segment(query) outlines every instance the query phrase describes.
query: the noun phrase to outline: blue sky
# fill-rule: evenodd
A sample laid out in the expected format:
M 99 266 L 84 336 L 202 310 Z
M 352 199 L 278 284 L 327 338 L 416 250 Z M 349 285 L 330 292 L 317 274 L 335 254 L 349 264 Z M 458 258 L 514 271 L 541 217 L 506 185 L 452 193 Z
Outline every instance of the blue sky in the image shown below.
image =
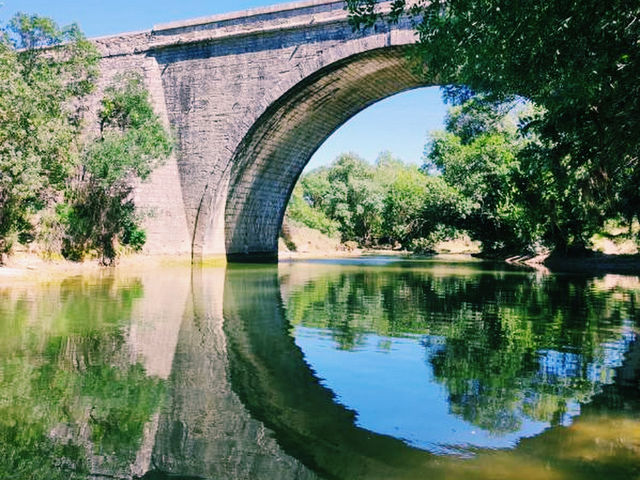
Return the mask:
M 381 151 L 387 150 L 404 161 L 421 164 L 422 155 L 428 132 L 442 128 L 446 109 L 441 99 L 439 87 L 431 87 L 405 92 L 376 103 L 355 116 L 332 135 L 321 147 L 308 164 L 307 170 L 329 163 L 341 153 L 351 151 L 370 161 L 374 161 Z
M 327 140 L 315 154 L 307 168 L 313 168 L 330 162 L 340 153 L 350 151 L 357 153 L 369 161 L 374 161 L 380 151 L 387 150 L 406 161 L 420 163 L 428 132 L 442 128 L 442 122 L 446 109 L 441 100 L 438 88 L 416 90 L 400 94 L 373 105 L 353 118 Z M 93 37 L 122 32 L 150 29 L 156 24 L 281 3 L 273 0 L 183 0 L 179 1 L 155 0 L 0 0 L 0 20 L 2 24 L 16 12 L 35 13 L 53 18 L 62 26 L 76 21 L 88 36 Z

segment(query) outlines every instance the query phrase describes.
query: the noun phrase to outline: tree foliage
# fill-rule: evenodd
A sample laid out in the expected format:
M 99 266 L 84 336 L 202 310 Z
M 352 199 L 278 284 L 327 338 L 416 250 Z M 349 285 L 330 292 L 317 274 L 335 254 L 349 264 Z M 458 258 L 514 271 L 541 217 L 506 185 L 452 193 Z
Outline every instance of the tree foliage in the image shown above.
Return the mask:
M 99 137 L 89 136 L 85 117 L 86 97 L 94 91 L 98 72 L 99 55 L 92 43 L 86 40 L 76 25 L 60 28 L 50 19 L 18 13 L 0 33 L 0 255 L 9 252 L 15 239 L 27 244 L 35 239 L 43 241 L 45 250 L 58 250 L 70 259 L 80 259 L 90 252 L 98 253 L 106 265 L 116 257 L 118 243 L 140 248 L 146 240 L 132 199 L 133 183 L 146 179 L 154 168 L 170 154 L 172 139 L 153 111 L 141 77 L 133 74 L 122 75 L 105 89 L 99 114 Z
M 364 160 L 353 154 L 343 154 L 329 167 L 323 167 L 312 173 L 301 178 L 302 196 L 309 206 L 322 213 L 322 217 L 327 218 L 330 222 L 322 221 L 328 225 L 332 223 L 337 226 L 343 241 L 356 241 L 360 243 L 369 245 L 374 244 L 379 236 L 382 222 L 382 209 L 383 191 L 380 184 L 374 180 L 374 169 Z M 289 215 L 295 220 L 306 222 L 305 217 L 297 217 L 303 211 L 299 209 L 293 211 L 289 210 Z
M 441 173 L 443 181 L 448 185 L 457 189 L 460 217 L 450 219 L 455 224 L 466 229 L 474 239 L 481 241 L 485 252 L 509 252 L 526 250 L 539 240 L 539 225 L 531 219 L 530 212 L 531 206 L 526 200 L 523 190 L 528 188 L 522 174 L 519 153 L 534 141 L 518 134 L 516 126 L 518 120 L 532 108 L 524 102 L 495 102 L 480 96 L 473 96 L 462 104 L 451 108 L 445 122 L 447 130 L 433 133 L 425 154 L 425 169 Z
M 83 156 L 83 177 L 68 194 L 70 207 L 66 216 L 69 235 L 66 240 L 65 255 L 72 258 L 80 258 L 89 251 L 94 250 L 100 253 L 104 264 L 111 264 L 117 255 L 116 244 L 120 243 L 138 249 L 143 246 L 146 236 L 140 228 L 132 196 L 134 181 L 146 180 L 155 167 L 170 155 L 172 148 L 172 139 L 153 110 L 141 77 L 134 73 L 116 78 L 113 84 L 105 90 L 100 113 L 100 136 L 86 146 Z
M 339 223 L 326 215 L 322 209 L 312 207 L 304 198 L 304 191 L 302 185 L 297 184 L 292 193 L 287 209 L 287 217 L 312 229 L 317 230 L 328 236 L 333 237 L 339 233 Z
M 82 35 L 76 25 L 61 30 L 53 21 L 41 17 L 18 14 L 0 34 L 0 253 L 6 253 L 11 247 L 11 239 L 14 234 L 31 235 L 33 228 L 30 215 L 51 200 L 58 197 L 68 178 L 77 167 L 80 156 L 79 137 L 82 113 L 81 100 L 93 91 L 93 82 L 97 74 L 98 55 L 94 48 Z
M 428 175 L 415 165 L 407 165 L 387 152 L 382 152 L 373 166 L 354 154 L 344 154 L 338 157 L 332 165 L 318 169 L 302 176 L 289 205 L 287 215 L 292 219 L 329 234 L 337 230 L 343 242 L 356 242 L 363 246 L 398 245 L 409 247 L 415 239 L 431 236 L 446 230 L 445 236 L 455 235 L 457 222 L 462 213 L 460 207 L 463 203 L 457 189 L 445 183 L 442 177 Z
M 395 0 L 390 13 L 383 13 L 377 0 L 347 0 L 356 28 L 370 27 L 382 18 L 393 21 L 406 14 L 413 18 L 420 40 L 412 54 L 422 70 L 443 84 L 466 85 L 473 91 L 502 98 L 526 97 L 542 108 L 522 122 L 521 131 L 539 136 L 539 143 L 522 154 L 522 166 L 540 189 L 539 217 L 548 217 L 547 239 L 552 240 L 557 248 L 564 249 L 584 244 L 590 233 L 607 218 L 622 215 L 629 220 L 638 215 L 640 206 L 640 142 L 640 42 L 640 3 L 627 1 L 599 2 L 592 0 L 554 0 L 543 2 L 511 2 L 504 0 L 443 0 L 411 2 Z
M 541 226 L 531 215 L 519 153 L 535 141 L 520 135 L 517 128 L 518 119 L 531 112 L 533 107 L 518 99 L 500 102 L 472 94 L 466 101 L 451 108 L 445 122 L 445 131 L 433 132 L 426 148 L 423 168 L 405 164 L 386 153 L 381 154 L 374 166 L 351 154 L 342 155 L 330 166 L 304 175 L 299 184 L 300 195 L 290 213 L 316 218 L 318 213 L 337 224 L 344 241 L 355 241 L 363 245 L 399 245 L 420 253 L 432 252 L 438 242 L 454 238 L 464 231 L 482 243 L 485 253 L 521 252 L 541 239 Z M 307 210 L 303 212 L 299 206 L 300 200 L 305 200 Z
M 631 223 L 618 214 L 609 213 L 581 187 L 590 178 L 587 167 L 572 169 L 567 163 L 550 171 L 541 166 L 548 151 L 546 143 L 537 132 L 520 128 L 532 118 L 540 114 L 541 108 L 519 97 L 505 99 L 456 88 L 444 89 L 445 98 L 452 103 L 441 131 L 431 132 L 421 167 L 404 164 L 387 153 L 381 154 L 374 166 L 351 154 L 342 155 L 330 166 L 303 175 L 288 214 L 309 226 L 328 232 L 326 225 L 336 225 L 344 241 L 354 241 L 364 246 L 401 246 L 417 253 L 434 253 L 437 243 L 459 237 L 463 231 L 473 240 L 481 242 L 484 255 L 499 256 L 538 252 L 545 247 L 566 251 L 584 252 L 589 246 L 593 235 L 604 231 L 603 223 L 608 219 L 626 225 Z

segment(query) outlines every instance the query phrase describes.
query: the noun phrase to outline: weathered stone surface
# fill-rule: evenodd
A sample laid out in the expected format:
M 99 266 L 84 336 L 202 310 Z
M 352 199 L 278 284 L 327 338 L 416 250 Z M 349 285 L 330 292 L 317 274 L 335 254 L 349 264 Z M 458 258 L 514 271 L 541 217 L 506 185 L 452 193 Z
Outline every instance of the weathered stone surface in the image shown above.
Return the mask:
M 342 124 L 366 106 L 398 92 L 423 85 L 424 80 L 413 75 L 405 59 L 405 46 L 414 42 L 414 33 L 408 20 L 392 26 L 382 23 L 365 32 L 353 32 L 342 1 L 314 0 L 157 26 L 153 30 L 95 39 L 103 57 L 104 83 L 118 72 L 134 69 L 143 73 L 159 115 L 170 124 L 177 138 L 176 156 L 154 174 L 150 182 L 139 186 L 136 199 L 143 210 L 153 213 L 147 219 L 148 253 L 190 253 L 196 260 L 209 255 L 226 255 L 232 260 L 251 258 L 273 259 L 277 253 L 277 239 L 287 201 L 300 172 L 323 141 Z
M 228 346 L 223 329 L 223 303 L 225 284 L 225 269 L 194 271 L 191 281 L 191 293 L 177 339 L 168 386 L 168 400 L 157 420 L 152 452 L 149 453 L 150 468 L 161 478 L 225 479 L 242 480 L 314 480 L 319 478 L 298 460 L 285 452 L 275 439 L 274 433 L 261 422 L 252 417 L 233 390 L 229 378 Z

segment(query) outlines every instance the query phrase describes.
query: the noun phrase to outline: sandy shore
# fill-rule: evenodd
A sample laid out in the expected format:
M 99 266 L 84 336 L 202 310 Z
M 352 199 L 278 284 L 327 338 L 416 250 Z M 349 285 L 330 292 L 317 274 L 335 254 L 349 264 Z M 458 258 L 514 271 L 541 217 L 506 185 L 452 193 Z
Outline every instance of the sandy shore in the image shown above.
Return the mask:
M 176 267 L 191 267 L 190 258 L 183 256 L 160 256 L 134 255 L 121 258 L 116 267 L 103 267 L 96 260 L 79 263 L 61 260 L 57 261 L 46 261 L 34 255 L 21 255 L 15 257 L 11 257 L 5 266 L 0 266 L 0 284 L 12 284 L 18 281 L 45 281 L 74 276 L 111 274 L 116 271 L 134 271 L 167 266 Z M 528 256 L 516 256 L 504 259 L 507 263 L 524 266 L 547 273 L 575 273 L 596 274 L 613 273 L 629 275 L 640 275 L 640 255 L 615 255 L 595 254 L 588 257 L 576 258 L 541 255 L 536 257 Z M 350 251 L 342 250 L 293 252 L 285 251 L 280 253 L 279 258 L 281 262 L 300 260 L 345 258 L 359 258 L 371 256 L 393 256 L 411 258 L 411 253 L 403 251 L 357 249 Z M 223 257 L 206 261 L 202 265 L 220 267 L 226 265 Z
M 176 266 L 191 267 L 191 261 L 188 256 L 159 256 L 137 255 L 122 257 L 115 267 L 104 267 L 96 260 L 81 262 L 74 262 L 63 260 L 47 261 L 36 255 L 23 254 L 8 258 L 6 265 L 0 267 L 0 284 L 13 284 L 17 282 L 31 281 L 42 282 L 63 279 L 68 277 L 79 276 L 109 275 L 115 272 L 136 271 L 165 266 Z M 213 262 L 209 264 L 218 266 L 223 265 L 221 261 Z

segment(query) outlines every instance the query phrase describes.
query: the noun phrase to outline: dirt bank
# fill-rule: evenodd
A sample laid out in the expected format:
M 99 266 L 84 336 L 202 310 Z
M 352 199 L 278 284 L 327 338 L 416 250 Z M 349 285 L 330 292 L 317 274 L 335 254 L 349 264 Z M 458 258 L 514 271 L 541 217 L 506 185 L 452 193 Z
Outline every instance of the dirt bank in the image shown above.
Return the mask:
M 0 285 L 13 284 L 20 282 L 44 282 L 63 279 L 67 277 L 91 275 L 108 275 L 118 271 L 135 271 L 164 266 L 189 267 L 191 263 L 191 258 L 184 256 L 161 256 L 133 255 L 120 258 L 116 267 L 104 267 L 96 260 L 81 262 L 74 262 L 63 260 L 45 260 L 34 254 L 22 253 L 8 258 L 5 265 L 0 266 Z
M 14 284 L 20 281 L 45 281 L 80 275 L 99 275 L 110 274 L 116 271 L 133 271 L 166 266 L 177 267 L 189 267 L 191 263 L 190 258 L 184 257 L 134 255 L 121 258 L 116 268 L 103 267 L 95 260 L 82 263 L 71 262 L 62 260 L 54 261 L 46 261 L 35 255 L 23 254 L 9 258 L 6 265 L 0 267 L 0 284 Z M 640 255 L 611 255 L 595 253 L 586 257 L 562 257 L 557 255 L 521 256 L 488 260 L 495 261 L 504 261 L 508 263 L 523 266 L 547 273 L 573 273 L 596 274 L 614 273 L 628 275 L 640 275 Z M 281 245 L 279 260 L 349 258 L 380 255 L 412 258 L 411 252 L 404 251 L 348 248 L 335 239 L 320 238 L 312 231 L 297 237 L 299 247 L 294 252 Z M 223 266 L 225 262 L 223 258 L 213 262 L 204 262 L 208 266 Z
M 575 257 L 569 256 L 563 256 L 555 254 L 544 254 L 536 256 L 513 256 L 505 259 L 506 263 L 523 265 L 540 270 L 544 270 L 553 273 L 589 273 L 593 274 L 606 273 L 614 273 L 632 275 L 640 275 L 640 255 L 618 255 L 595 252 L 586 256 Z

